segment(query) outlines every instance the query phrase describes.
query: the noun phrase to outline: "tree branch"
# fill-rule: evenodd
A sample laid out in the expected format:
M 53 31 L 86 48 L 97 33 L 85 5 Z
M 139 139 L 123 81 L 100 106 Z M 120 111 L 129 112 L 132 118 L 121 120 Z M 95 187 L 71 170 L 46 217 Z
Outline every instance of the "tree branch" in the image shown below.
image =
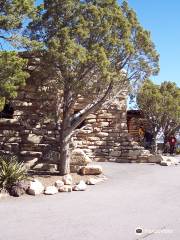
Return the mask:
M 106 99 L 108 95 L 112 90 L 113 86 L 113 82 L 111 82 L 108 87 L 102 98 L 98 100 L 93 104 L 92 103 L 89 107 L 89 105 L 85 108 L 83 110 L 79 111 L 79 113 L 75 115 L 75 117 L 72 122 L 73 122 L 70 129 L 69 128 L 69 132 L 71 132 L 78 127 L 81 122 L 91 113 L 93 112 L 93 113 L 97 111 L 102 106 Z

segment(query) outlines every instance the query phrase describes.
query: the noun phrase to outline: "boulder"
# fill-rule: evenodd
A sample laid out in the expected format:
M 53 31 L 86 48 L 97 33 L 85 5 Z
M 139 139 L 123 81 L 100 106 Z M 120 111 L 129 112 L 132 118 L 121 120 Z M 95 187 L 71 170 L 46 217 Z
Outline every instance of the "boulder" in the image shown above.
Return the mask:
M 45 188 L 44 194 L 47 195 L 53 195 L 58 193 L 58 189 L 54 186 L 49 186 Z
M 79 173 L 83 175 L 97 175 L 102 174 L 102 167 L 98 165 L 93 165 L 95 166 L 91 165 L 93 166 L 85 166 L 80 168 Z
M 71 185 L 73 181 L 72 176 L 69 174 L 68 174 L 64 176 L 62 180 L 63 181 L 65 185 Z
M 35 195 L 33 196 L 41 194 L 44 192 L 44 187 L 43 185 L 39 180 L 35 179 L 34 180 L 30 182 L 30 185 L 27 191 L 28 194 L 31 195 Z
M 12 196 L 16 197 L 20 197 L 21 195 L 25 194 L 29 186 L 29 184 L 27 182 L 23 181 L 22 182 L 18 182 L 12 186 L 9 190 L 9 194 Z
M 58 189 L 63 186 L 64 186 L 64 182 L 61 180 L 57 180 L 54 184 L 57 189 L 58 187 Z
M 72 192 L 72 186 L 68 185 L 65 185 L 59 188 L 59 192 Z
M 84 191 L 87 189 L 87 185 L 86 184 L 82 179 L 78 184 L 73 187 L 73 191 Z
M 89 163 L 93 161 L 85 154 L 85 152 L 81 149 L 74 149 L 71 154 L 71 165 L 85 166 Z

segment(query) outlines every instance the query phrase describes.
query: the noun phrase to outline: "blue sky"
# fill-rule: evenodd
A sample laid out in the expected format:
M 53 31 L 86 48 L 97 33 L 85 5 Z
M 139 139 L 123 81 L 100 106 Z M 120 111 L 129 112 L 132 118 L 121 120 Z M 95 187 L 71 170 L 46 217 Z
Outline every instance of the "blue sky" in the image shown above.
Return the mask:
M 144 27 L 146 29 L 150 31 L 152 36 L 152 39 L 156 46 L 157 51 L 160 55 L 160 74 L 156 77 L 152 78 L 155 82 L 159 83 L 163 81 L 171 81 L 176 82 L 180 87 L 180 0 L 174 0 L 170 1 L 166 0 L 128 0 L 129 4 L 136 12 L 138 16 L 140 22 Z M 43 2 L 42 0 L 38 0 L 37 3 Z M 121 2 L 121 0 L 118 1 Z
M 129 4 L 136 12 L 138 16 L 140 22 L 145 28 L 151 32 L 153 42 L 155 43 L 157 51 L 160 55 L 160 72 L 158 76 L 152 79 L 156 82 L 159 83 L 163 81 L 171 81 L 176 82 L 180 87 L 180 0 L 174 0 L 170 1 L 166 0 L 128 0 Z

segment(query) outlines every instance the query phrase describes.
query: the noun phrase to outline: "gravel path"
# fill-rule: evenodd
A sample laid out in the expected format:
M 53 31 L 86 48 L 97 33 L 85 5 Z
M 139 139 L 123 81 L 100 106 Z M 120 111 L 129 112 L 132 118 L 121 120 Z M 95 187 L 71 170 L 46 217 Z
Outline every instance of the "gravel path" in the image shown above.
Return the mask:
M 45 196 L 43 195 L 35 197 L 29 196 L 24 196 L 20 198 L 9 198 L 0 200 L 0 240 L 97 240 L 134 240 L 138 239 L 159 240 L 176 240 L 180 239 L 180 166 L 164 167 L 158 165 L 148 164 L 129 164 L 101 163 L 105 171 L 105 174 L 109 180 L 96 186 L 92 186 L 85 192 L 60 193 L 53 196 Z M 142 229 L 143 235 L 137 235 L 134 230 L 138 227 Z

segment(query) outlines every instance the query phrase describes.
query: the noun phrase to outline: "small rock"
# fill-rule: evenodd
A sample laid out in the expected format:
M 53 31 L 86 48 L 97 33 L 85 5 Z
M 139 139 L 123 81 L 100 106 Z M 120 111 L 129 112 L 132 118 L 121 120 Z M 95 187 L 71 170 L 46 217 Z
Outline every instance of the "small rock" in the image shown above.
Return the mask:
M 87 185 L 96 185 L 98 183 L 98 179 L 93 178 L 89 178 L 86 182 Z
M 80 184 L 75 185 L 73 188 L 74 191 L 84 191 L 88 188 L 87 187 L 86 183 L 82 180 L 78 183 Z
M 169 161 L 161 161 L 160 164 L 162 166 L 169 166 L 173 164 Z
M 59 192 L 72 192 L 72 186 L 68 185 L 65 185 L 59 188 Z
M 58 193 L 58 189 L 54 186 L 50 186 L 46 187 L 44 194 L 49 195 L 53 195 Z
M 103 182 L 107 180 L 107 179 L 104 175 L 103 177 L 97 178 L 89 178 L 86 182 L 87 185 L 95 185 L 101 182 Z
M 4 191 L 0 191 L 0 199 L 1 199 L 5 198 L 9 196 L 8 192 Z
M 37 195 L 42 194 L 44 191 L 44 187 L 40 181 L 36 179 L 34 179 L 34 180 L 30 182 L 30 185 L 27 192 L 28 194 L 36 196 L 34 195 Z
M 63 186 L 64 186 L 64 182 L 60 180 L 57 180 L 54 184 L 57 189 L 58 187 L 58 189 Z
M 64 176 L 62 180 L 63 181 L 65 185 L 72 185 L 73 180 L 71 175 L 69 174 L 68 174 Z
M 93 166 L 85 166 L 81 168 L 80 167 L 79 173 L 83 175 L 98 175 L 102 173 L 102 167 L 98 165 L 93 165 L 95 166 L 91 165 Z
M 19 182 L 17 183 L 11 187 L 9 191 L 10 195 L 15 197 L 19 197 L 24 194 L 25 194 L 29 186 L 27 182 Z

